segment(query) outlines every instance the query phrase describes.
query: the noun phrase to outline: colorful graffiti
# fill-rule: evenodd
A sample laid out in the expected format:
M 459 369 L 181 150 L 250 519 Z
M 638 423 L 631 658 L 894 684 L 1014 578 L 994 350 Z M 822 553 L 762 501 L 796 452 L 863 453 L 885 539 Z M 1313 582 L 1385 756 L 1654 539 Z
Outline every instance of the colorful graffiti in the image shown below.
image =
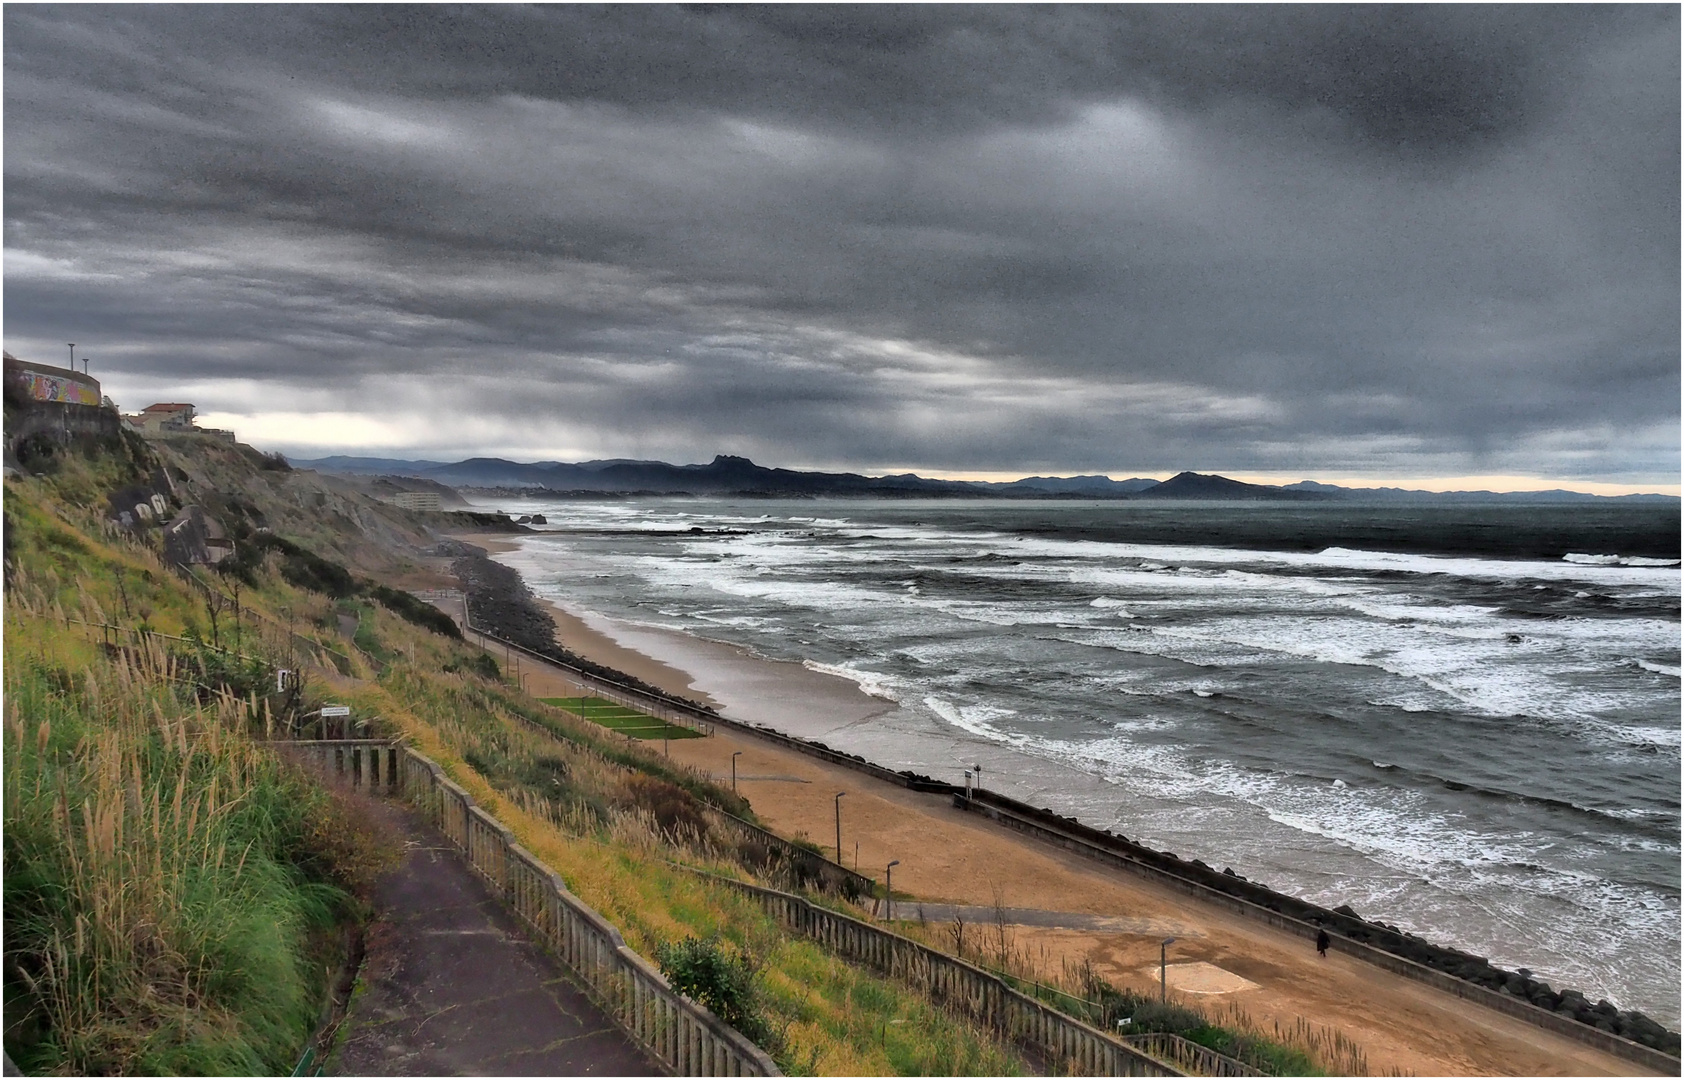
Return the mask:
M 31 397 L 35 400 L 97 406 L 101 405 L 101 400 L 98 385 L 78 378 L 59 377 L 25 369 L 17 372 Z

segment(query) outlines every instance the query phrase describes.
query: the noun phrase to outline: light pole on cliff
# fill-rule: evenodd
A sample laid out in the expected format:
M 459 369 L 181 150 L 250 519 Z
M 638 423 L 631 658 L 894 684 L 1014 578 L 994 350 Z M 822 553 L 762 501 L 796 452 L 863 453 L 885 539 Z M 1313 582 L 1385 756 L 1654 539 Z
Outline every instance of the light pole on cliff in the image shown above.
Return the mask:
M 1162 1003 L 1167 1001 L 1167 946 L 1174 943 L 1177 939 L 1173 937 L 1167 937 L 1161 941 L 1160 970 L 1160 999 Z
M 900 860 L 891 860 L 886 867 L 886 881 L 885 914 L 887 922 L 893 920 L 892 867 L 900 864 Z
M 731 755 L 732 778 L 732 786 L 733 794 L 737 794 L 737 764 L 736 760 L 743 752 L 739 750 L 735 752 Z

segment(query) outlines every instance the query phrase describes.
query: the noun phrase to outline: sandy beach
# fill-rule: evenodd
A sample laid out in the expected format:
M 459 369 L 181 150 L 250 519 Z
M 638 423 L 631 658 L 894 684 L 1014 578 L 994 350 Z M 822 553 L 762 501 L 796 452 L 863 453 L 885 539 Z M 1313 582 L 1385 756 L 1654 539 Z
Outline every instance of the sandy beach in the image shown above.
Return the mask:
M 736 730 L 721 728 L 710 738 L 671 742 L 670 756 L 729 783 L 735 753 L 738 785 L 764 823 L 784 835 L 806 838 L 836 852 L 836 794 L 840 792 L 842 861 L 880 880 L 887 862 L 895 859 L 895 889 L 933 903 L 1012 907 L 1107 917 L 1102 929 L 1008 926 L 1010 946 L 1056 973 L 1064 962 L 1087 961 L 1117 985 L 1156 992 L 1160 942 L 1170 936 L 1168 979 L 1171 990 L 1217 1014 L 1234 1007 L 1262 1028 L 1299 1022 L 1337 1029 L 1360 1045 L 1374 1074 L 1630 1075 L 1641 1071 L 1635 1064 L 1338 954 L 1319 959 L 1310 943 L 964 814 L 942 797 L 915 793 Z M 845 723 L 867 722 L 887 704 L 862 693 L 854 683 L 793 664 L 767 661 L 728 646 L 550 604 L 564 647 L 678 695 L 706 701 L 728 716 L 811 737 Z M 576 693 L 575 684 L 550 666 L 523 661 L 529 691 L 538 697 Z M 459 538 L 496 551 L 508 537 L 472 535 Z M 918 903 L 910 901 L 901 914 L 915 916 Z

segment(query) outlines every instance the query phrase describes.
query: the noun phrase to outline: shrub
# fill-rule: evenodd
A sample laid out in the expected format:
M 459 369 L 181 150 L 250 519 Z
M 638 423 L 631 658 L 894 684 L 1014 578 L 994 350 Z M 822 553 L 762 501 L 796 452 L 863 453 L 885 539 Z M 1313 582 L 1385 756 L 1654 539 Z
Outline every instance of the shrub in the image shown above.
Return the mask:
M 178 673 L 196 685 L 196 695 L 202 703 L 208 703 L 224 693 L 243 700 L 255 695 L 260 698 L 267 696 L 274 685 L 274 667 L 263 660 L 201 646 L 189 652 L 174 653 Z
M 285 580 L 297 587 L 321 593 L 336 598 L 347 598 L 356 592 L 356 581 L 344 566 L 319 556 L 304 548 L 272 533 L 258 533 L 248 541 L 248 547 L 255 553 L 273 550 L 282 554 L 280 573 Z
M 702 838 L 708 834 L 708 824 L 696 799 L 675 784 L 647 775 L 635 774 L 626 781 L 622 804 L 648 810 L 662 831 L 669 839 L 680 840 L 689 837 Z
M 663 942 L 655 950 L 657 963 L 673 987 L 764 1048 L 772 1041 L 773 1031 L 762 1014 L 760 997 L 755 985 L 756 965 L 742 953 L 724 949 L 716 936 L 705 939 L 690 936 L 677 943 Z
M 462 640 L 462 634 L 455 621 L 438 608 L 406 592 L 375 584 L 365 590 L 368 595 L 405 620 L 441 635 L 457 640 Z
M 491 681 L 501 681 L 500 669 L 493 657 L 481 651 L 469 659 L 460 663 L 453 662 L 444 665 L 442 670 L 448 673 L 462 672 L 475 675 Z

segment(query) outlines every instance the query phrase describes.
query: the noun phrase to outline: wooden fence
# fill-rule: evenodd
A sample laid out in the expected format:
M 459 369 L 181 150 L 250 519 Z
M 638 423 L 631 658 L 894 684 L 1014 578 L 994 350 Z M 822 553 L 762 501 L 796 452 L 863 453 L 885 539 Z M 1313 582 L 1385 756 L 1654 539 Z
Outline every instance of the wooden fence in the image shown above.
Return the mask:
M 1191 1075 L 1219 1077 L 1254 1077 L 1268 1075 L 1233 1058 L 1171 1033 L 1145 1033 L 1122 1037 L 1124 1042 Z
M 710 805 L 705 812 L 711 823 L 721 828 L 734 831 L 743 838 L 763 845 L 785 862 L 804 888 L 813 888 L 838 895 L 850 900 L 873 896 L 875 892 L 875 880 L 848 868 L 821 854 L 810 851 L 737 816 Z
M 708 879 L 729 885 L 757 899 L 782 924 L 809 937 L 836 954 L 874 968 L 914 986 L 935 1001 L 964 1014 L 1044 1057 L 1049 1071 L 1071 1075 L 1098 1076 L 1178 1076 L 1186 1073 L 1010 987 L 1002 980 L 965 961 L 854 918 L 813 905 L 801 897 L 709 874 Z
M 617 929 L 568 891 L 559 876 L 522 848 L 506 828 L 478 807 L 464 790 L 449 780 L 436 764 L 408 747 L 396 748 L 397 787 L 409 801 L 458 847 L 541 942 L 577 975 L 609 1015 L 675 1074 L 701 1076 L 781 1076 L 770 1056 L 713 1014 L 675 992 L 656 968 L 625 945 Z
M 397 795 L 401 784 L 399 762 L 402 751 L 388 740 L 346 739 L 276 741 L 272 745 L 285 757 L 299 761 L 328 777 L 331 782 L 348 786 L 358 791 L 375 795 Z

